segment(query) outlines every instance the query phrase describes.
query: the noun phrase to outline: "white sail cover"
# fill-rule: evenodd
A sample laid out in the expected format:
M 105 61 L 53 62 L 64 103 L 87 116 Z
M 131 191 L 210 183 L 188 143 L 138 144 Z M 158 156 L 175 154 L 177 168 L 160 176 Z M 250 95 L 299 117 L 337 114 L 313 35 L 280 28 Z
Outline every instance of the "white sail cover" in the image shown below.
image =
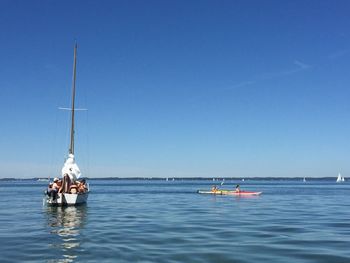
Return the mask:
M 64 174 L 68 174 L 70 178 L 72 181 L 76 181 L 82 175 L 78 166 L 75 162 L 74 156 L 73 154 L 69 154 L 67 159 L 66 160 L 62 169 L 62 176 L 63 178 Z

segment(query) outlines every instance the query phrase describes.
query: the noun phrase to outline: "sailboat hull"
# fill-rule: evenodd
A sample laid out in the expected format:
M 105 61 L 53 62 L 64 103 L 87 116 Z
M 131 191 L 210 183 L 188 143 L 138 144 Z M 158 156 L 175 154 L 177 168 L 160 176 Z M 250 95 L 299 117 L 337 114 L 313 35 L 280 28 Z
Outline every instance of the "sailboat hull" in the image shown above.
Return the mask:
M 55 200 L 50 197 L 46 197 L 46 204 L 50 206 L 71 206 L 84 204 L 86 203 L 88 198 L 89 192 L 85 192 L 87 193 L 72 194 L 68 193 L 58 193 L 57 197 Z

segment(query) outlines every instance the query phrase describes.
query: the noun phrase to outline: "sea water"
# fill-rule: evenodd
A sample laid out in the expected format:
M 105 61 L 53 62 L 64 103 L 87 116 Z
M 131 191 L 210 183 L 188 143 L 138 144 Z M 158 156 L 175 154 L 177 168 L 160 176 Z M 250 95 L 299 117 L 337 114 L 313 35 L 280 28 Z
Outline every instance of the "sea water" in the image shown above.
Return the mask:
M 225 180 L 224 185 L 209 180 L 150 180 L 90 180 L 91 191 L 87 205 L 63 208 L 43 206 L 42 200 L 46 182 L 26 180 L 0 181 L 0 262 L 192 262 L 322 262 L 329 263 L 350 262 L 350 186 L 348 182 L 338 184 L 333 180 L 309 180 L 305 183 L 301 179 L 285 180 Z M 241 183 L 241 190 L 263 191 L 261 196 L 251 197 L 203 195 L 195 193 L 199 189 L 209 189 L 214 182 L 222 188 L 233 189 L 236 183 Z

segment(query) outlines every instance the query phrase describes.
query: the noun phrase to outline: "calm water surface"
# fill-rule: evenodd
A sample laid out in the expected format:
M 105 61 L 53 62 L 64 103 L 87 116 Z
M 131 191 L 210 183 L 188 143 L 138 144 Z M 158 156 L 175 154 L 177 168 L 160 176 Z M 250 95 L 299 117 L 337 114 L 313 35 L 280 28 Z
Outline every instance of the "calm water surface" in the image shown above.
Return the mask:
M 241 183 L 241 189 L 264 191 L 260 197 L 245 197 L 198 195 L 195 190 L 209 188 L 213 182 L 208 180 L 182 181 L 138 180 L 90 180 L 92 191 L 87 206 L 60 208 L 50 208 L 42 205 L 42 197 L 47 182 L 27 181 L 0 181 L 0 262 L 172 262 L 325 262 L 329 263 L 350 262 L 350 186 L 348 182 L 337 184 L 333 181 L 314 180 L 304 183 L 299 180 L 249 180 Z M 232 188 L 237 181 L 227 181 L 221 188 Z

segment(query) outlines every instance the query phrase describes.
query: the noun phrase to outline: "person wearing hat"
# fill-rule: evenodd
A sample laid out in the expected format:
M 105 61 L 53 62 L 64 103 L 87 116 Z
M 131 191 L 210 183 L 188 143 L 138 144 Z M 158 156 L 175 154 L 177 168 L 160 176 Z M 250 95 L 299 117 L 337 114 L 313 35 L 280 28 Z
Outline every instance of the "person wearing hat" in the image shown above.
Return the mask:
M 58 190 L 61 186 L 61 182 L 56 176 L 53 181 L 54 182 L 53 185 L 53 189 L 57 190 L 58 192 Z
M 61 184 L 60 180 L 56 177 L 56 179 L 55 177 L 52 184 L 50 188 L 49 186 L 49 195 L 54 201 L 57 197 L 57 194 L 61 186 Z

